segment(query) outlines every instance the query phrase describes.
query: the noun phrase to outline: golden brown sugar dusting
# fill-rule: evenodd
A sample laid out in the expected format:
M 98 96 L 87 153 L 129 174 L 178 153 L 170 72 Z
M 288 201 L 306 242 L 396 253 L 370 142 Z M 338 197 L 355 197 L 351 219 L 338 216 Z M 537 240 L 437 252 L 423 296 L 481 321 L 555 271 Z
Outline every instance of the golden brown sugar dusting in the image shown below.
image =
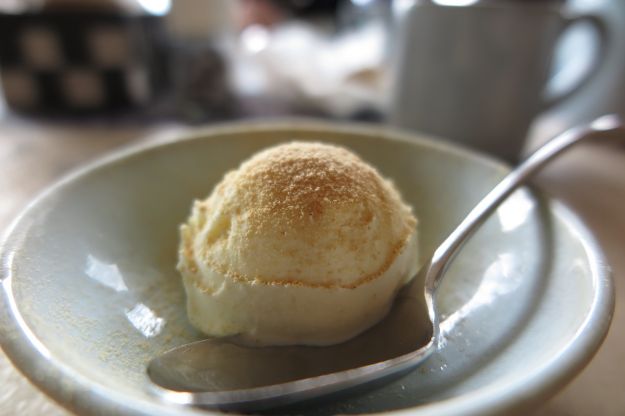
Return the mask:
M 384 274 L 409 242 L 417 224 L 409 207 L 403 203 L 397 189 L 374 169 L 352 153 L 340 147 L 316 143 L 293 142 L 262 151 L 225 176 L 206 200 L 196 203 L 188 223 L 182 230 L 181 266 L 194 275 L 205 268 L 237 281 L 279 285 L 297 285 L 313 287 L 353 289 Z
M 275 279 L 265 276 L 244 276 L 238 273 L 228 269 L 216 263 L 208 263 L 213 270 L 240 283 L 251 283 L 276 286 L 300 286 L 312 288 L 337 289 L 355 289 L 364 284 L 368 283 L 384 274 L 404 248 L 408 241 L 402 241 L 392 248 L 391 253 L 387 258 L 380 268 L 371 273 L 360 276 L 355 280 L 348 283 L 340 283 L 333 281 L 306 282 L 294 277 L 286 279 Z M 191 276 L 192 280 L 197 287 L 201 287 L 207 290 L 197 276 Z M 194 270 L 190 269 L 193 273 L 197 273 L 197 269 Z
M 356 156 L 342 148 L 318 143 L 300 143 L 296 142 L 270 149 L 260 153 L 242 165 L 239 175 L 235 178 L 238 187 L 244 195 L 252 196 L 259 216 L 269 214 L 274 218 L 277 216 L 290 221 L 296 221 L 304 219 L 317 219 L 323 214 L 326 207 L 379 199 L 384 194 L 379 190 L 383 185 L 375 171 Z

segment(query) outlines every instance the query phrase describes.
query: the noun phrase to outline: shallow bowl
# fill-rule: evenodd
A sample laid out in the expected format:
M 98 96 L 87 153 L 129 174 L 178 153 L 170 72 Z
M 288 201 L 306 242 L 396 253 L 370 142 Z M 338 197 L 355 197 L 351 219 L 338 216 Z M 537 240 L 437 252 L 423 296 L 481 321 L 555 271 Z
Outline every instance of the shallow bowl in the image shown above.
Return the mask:
M 33 382 L 62 405 L 80 414 L 172 415 L 204 411 L 161 403 L 149 393 L 145 364 L 160 351 L 201 338 L 185 319 L 183 286 L 175 269 L 179 225 L 188 215 L 192 199 L 205 197 L 226 172 L 263 147 L 294 139 L 330 142 L 349 147 L 394 181 L 419 218 L 419 241 L 422 255 L 428 254 L 505 174 L 509 168 L 486 157 L 428 138 L 395 132 L 379 127 L 300 121 L 270 123 L 240 123 L 197 131 L 186 137 L 125 149 L 76 171 L 43 193 L 24 210 L 7 232 L 1 251 L 0 330 L 3 348 L 15 365 Z M 607 267 L 593 237 L 567 208 L 527 188 L 516 192 L 468 243 L 451 267 L 439 293 L 445 339 L 443 347 L 415 372 L 377 390 L 299 409 L 304 414 L 364 413 L 387 412 L 417 415 L 457 415 L 508 413 L 534 407 L 567 383 L 590 360 L 606 334 L 613 309 L 613 290 Z

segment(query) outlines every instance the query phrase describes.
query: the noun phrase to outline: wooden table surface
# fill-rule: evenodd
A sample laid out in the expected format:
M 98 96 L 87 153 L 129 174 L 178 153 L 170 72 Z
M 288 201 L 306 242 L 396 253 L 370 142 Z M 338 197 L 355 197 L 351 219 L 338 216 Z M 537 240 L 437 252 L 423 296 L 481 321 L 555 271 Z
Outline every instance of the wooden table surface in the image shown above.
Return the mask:
M 543 416 L 591 415 L 596 416 L 625 416 L 625 312 L 622 306 L 625 302 L 625 191 L 625 145 L 604 147 L 585 145 L 570 152 L 544 171 L 536 180 L 537 185 L 573 208 L 592 230 L 602 246 L 613 270 L 617 294 L 617 304 L 614 320 L 607 339 L 589 366 L 566 388 L 533 414 Z M 110 150 L 163 130 L 163 126 L 141 127 L 137 126 L 113 127 L 103 124 L 77 127 L 64 125 L 41 124 L 20 120 L 5 120 L 0 121 L 0 229 L 4 229 L 24 205 L 37 193 L 69 170 Z M 66 411 L 38 391 L 13 367 L 4 354 L 0 351 L 0 415 L 68 415 Z M 168 126 L 164 131 L 172 133 Z

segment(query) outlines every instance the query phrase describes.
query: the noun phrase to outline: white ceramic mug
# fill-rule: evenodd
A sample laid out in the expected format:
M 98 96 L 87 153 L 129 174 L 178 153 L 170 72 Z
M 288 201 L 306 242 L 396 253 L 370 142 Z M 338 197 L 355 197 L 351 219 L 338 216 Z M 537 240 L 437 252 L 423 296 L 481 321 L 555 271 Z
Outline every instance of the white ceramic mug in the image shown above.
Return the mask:
M 596 27 L 602 40 L 602 51 L 607 47 L 607 34 L 602 19 L 589 15 L 570 16 L 562 9 L 560 1 L 501 1 L 497 2 L 475 1 L 465 6 L 449 6 L 450 0 L 440 1 L 416 2 L 401 17 L 394 87 L 391 98 L 390 122 L 396 126 L 413 129 L 452 140 L 514 162 L 518 160 L 530 125 L 537 114 L 572 94 L 577 88 L 572 89 L 558 97 L 545 98 L 544 89 L 548 79 L 555 47 L 560 36 L 570 24 L 586 21 Z M 578 87 L 597 72 L 595 65 Z M 600 52 L 597 63 L 602 61 Z M 467 4 L 466 0 L 455 4 Z

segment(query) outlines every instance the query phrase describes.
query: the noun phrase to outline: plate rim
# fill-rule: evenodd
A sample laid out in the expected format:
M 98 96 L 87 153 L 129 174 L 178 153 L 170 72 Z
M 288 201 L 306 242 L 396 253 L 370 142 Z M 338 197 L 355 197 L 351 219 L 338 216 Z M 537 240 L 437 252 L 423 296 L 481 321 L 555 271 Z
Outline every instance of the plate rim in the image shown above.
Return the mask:
M 226 134 L 239 134 L 248 131 L 297 131 L 350 134 L 403 142 L 414 143 L 505 172 L 509 171 L 508 165 L 492 157 L 429 135 L 399 130 L 393 127 L 363 123 L 327 121 L 302 118 L 251 120 L 220 123 L 205 127 L 194 128 L 149 141 L 127 145 L 74 169 L 44 189 L 25 206 L 5 230 L 0 243 L 0 283 L 2 290 L 0 305 L 0 344 L 12 364 L 27 378 L 48 396 L 67 409 L 87 413 L 95 408 L 107 412 L 142 415 L 179 415 L 181 410 L 189 414 L 221 414 L 186 407 L 181 408 L 129 396 L 91 380 L 52 356 L 27 325 L 17 305 L 11 289 L 13 276 L 12 264 L 21 226 L 31 212 L 48 198 L 84 176 L 95 173 L 100 169 L 132 157 L 140 156 L 151 150 Z M 583 221 L 564 203 L 547 196 L 551 212 L 576 234 L 588 256 L 591 269 L 590 275 L 595 288 L 589 312 L 569 344 L 550 362 L 517 381 L 497 386 L 488 386 L 464 395 L 405 409 L 393 410 L 384 413 L 399 415 L 437 415 L 498 413 L 518 407 L 530 407 L 532 403 L 549 398 L 588 364 L 606 337 L 614 309 L 615 296 L 610 269 L 595 237 Z M 75 400 L 76 393 L 83 393 L 83 397 Z

